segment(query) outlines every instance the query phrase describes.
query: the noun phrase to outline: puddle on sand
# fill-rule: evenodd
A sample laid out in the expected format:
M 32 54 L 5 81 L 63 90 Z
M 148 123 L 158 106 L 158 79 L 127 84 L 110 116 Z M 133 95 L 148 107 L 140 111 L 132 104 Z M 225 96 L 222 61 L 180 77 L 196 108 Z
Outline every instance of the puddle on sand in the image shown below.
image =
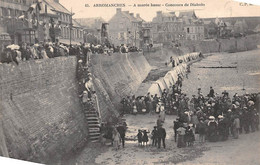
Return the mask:
M 249 73 L 245 73 L 251 76 L 253 76 L 260 75 L 260 72 L 253 72 Z

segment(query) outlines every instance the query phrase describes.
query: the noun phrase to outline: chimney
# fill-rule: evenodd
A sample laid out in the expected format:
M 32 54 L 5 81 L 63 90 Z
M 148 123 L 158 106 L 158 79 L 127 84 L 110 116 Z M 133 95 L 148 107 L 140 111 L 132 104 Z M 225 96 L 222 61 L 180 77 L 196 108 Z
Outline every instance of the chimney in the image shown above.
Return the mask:
M 140 18 L 140 14 L 138 12 L 136 15 L 137 18 Z
M 59 3 L 59 0 L 53 0 L 57 3 Z
M 132 13 L 130 13 L 130 16 L 134 17 L 134 14 Z
M 121 13 L 121 8 L 117 8 L 116 11 L 116 13 Z
M 162 15 L 162 11 L 157 11 L 157 16 L 158 16 Z

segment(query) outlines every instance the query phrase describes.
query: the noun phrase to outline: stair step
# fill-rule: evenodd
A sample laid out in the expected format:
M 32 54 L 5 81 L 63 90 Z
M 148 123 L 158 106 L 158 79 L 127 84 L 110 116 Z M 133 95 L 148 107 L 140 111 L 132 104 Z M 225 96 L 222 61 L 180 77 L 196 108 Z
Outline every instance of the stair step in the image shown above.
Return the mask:
M 91 115 L 86 114 L 85 116 L 86 118 L 91 117 L 100 118 L 96 115 L 93 115 L 89 114 Z
M 100 118 L 96 117 L 89 116 L 88 118 L 87 116 L 87 120 L 98 120 Z
M 89 129 L 89 132 L 90 134 L 95 133 L 99 133 L 100 135 L 100 131 L 90 131 Z
M 96 133 L 92 132 L 88 134 L 90 135 L 88 136 L 97 136 L 98 135 L 99 137 L 100 133 L 98 132 Z
M 89 123 L 88 126 L 91 127 L 100 127 L 100 124 L 95 124 L 97 123 L 93 124 L 95 123 Z
M 88 114 L 97 114 L 97 112 L 90 112 L 86 111 L 83 113 Z
M 89 128 L 89 131 L 100 131 L 100 128 Z
M 92 137 L 88 137 L 92 140 L 98 140 L 99 138 L 99 136 L 94 136 Z
M 97 119 L 87 119 L 88 122 L 95 122 L 93 121 L 98 122 L 100 121 L 96 118 Z
M 83 113 L 86 115 L 97 115 L 97 113 L 87 112 Z
M 87 121 L 89 125 L 90 124 L 99 124 L 99 122 L 97 121 Z

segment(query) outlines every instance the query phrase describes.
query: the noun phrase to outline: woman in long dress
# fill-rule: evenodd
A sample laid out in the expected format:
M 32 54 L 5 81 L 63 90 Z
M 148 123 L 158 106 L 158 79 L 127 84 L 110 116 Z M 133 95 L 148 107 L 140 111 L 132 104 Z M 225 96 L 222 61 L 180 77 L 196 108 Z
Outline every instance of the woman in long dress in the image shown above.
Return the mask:
M 162 105 L 160 109 L 160 118 L 162 123 L 164 123 L 165 119 L 165 112 L 164 105 Z
M 116 128 L 114 128 L 113 133 L 113 142 L 114 146 L 116 149 L 117 151 L 119 149 L 120 137 L 120 135 Z

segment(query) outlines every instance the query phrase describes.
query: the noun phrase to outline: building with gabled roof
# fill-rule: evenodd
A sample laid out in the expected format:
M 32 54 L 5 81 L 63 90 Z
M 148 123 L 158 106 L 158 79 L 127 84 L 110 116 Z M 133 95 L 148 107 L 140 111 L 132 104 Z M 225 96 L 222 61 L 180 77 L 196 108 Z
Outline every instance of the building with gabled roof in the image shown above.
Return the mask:
M 179 15 L 179 19 L 182 19 L 183 21 L 183 29 L 184 27 L 185 36 L 186 40 L 203 40 L 205 37 L 205 33 L 204 24 L 203 20 L 198 18 L 195 13 L 194 11 L 187 11 L 183 12 L 180 12 Z
M 153 18 L 152 23 L 152 30 L 154 43 L 164 43 L 175 42 L 179 40 L 183 40 L 184 39 L 183 26 L 183 20 L 179 19 L 178 18 L 175 13 L 176 12 L 172 12 L 166 13 L 161 11 L 157 11 L 156 16 Z
M 70 16 L 71 12 L 67 9 L 63 6 L 63 5 L 59 3 L 59 0 L 42 0 L 52 7 L 53 10 L 59 13 L 69 14 Z
M 96 17 L 92 18 L 80 18 L 74 19 L 78 22 L 84 27 L 84 42 L 93 43 L 101 43 L 102 39 L 101 34 L 102 25 L 107 23 L 103 18 L 99 17 Z
M 65 8 L 64 6 L 59 3 L 59 0 L 28 0 L 20 1 L 14 0 L 6 1 L 0 0 L 0 15 L 1 19 L 0 32 L 5 32 L 9 33 L 12 39 L 13 43 L 18 44 L 22 42 L 30 43 L 34 43 L 40 41 L 48 41 L 50 38 L 52 41 L 56 41 L 56 39 L 62 39 L 68 43 L 70 36 L 70 32 L 71 30 L 72 35 L 72 40 L 79 39 L 83 40 L 83 32 L 82 28 L 72 26 L 72 31 L 70 28 L 70 24 L 72 16 L 70 11 Z
M 57 18 L 51 17 L 49 21 L 51 24 L 55 24 L 50 26 L 53 26 L 48 28 L 54 28 L 54 29 L 56 33 L 55 39 L 59 39 L 59 41 L 68 44 L 70 44 L 70 37 L 73 44 L 76 44 L 80 42 L 83 42 L 83 33 L 84 35 L 83 27 L 76 21 L 72 19 L 72 13 L 61 4 L 60 5 L 59 0 L 42 0 L 43 4 L 44 2 L 48 8 L 50 8 L 51 11 L 55 12 L 58 17 Z
M 198 17 L 196 15 L 194 10 L 190 11 L 184 11 L 180 12 L 178 17 L 180 18 L 187 17 L 191 19 L 198 19 Z
M 129 11 L 122 11 L 120 7 L 116 9 L 116 13 L 108 22 L 108 34 L 110 42 L 116 46 L 118 46 L 122 44 L 127 44 L 125 45 L 132 46 L 141 47 L 142 43 L 142 22 L 144 22 L 144 20 L 137 14 L 135 18 L 134 13 L 129 13 Z

